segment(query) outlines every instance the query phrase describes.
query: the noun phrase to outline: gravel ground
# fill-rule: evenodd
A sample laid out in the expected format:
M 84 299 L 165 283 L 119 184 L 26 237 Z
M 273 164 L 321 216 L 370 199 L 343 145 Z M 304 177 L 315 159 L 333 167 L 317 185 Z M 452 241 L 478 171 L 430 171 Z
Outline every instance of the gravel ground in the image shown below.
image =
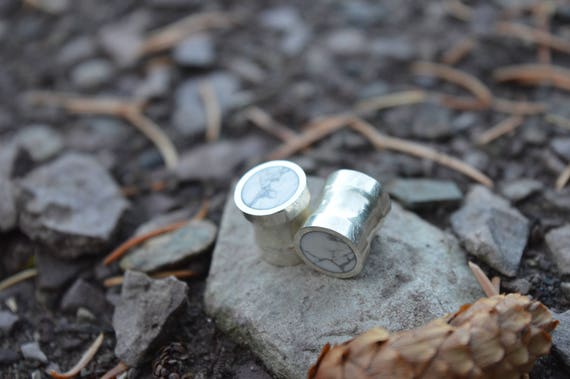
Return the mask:
M 178 209 L 193 215 L 208 200 L 208 219 L 219 225 L 223 204 L 232 182 L 251 164 L 260 161 L 282 141 L 253 125 L 250 107 L 259 108 L 294 132 L 302 132 L 305 124 L 318 117 L 348 112 L 362 99 L 415 89 L 466 96 L 465 89 L 431 77 L 414 75 L 409 68 L 414 61 L 441 62 L 450 49 L 468 38 L 473 45 L 455 67 L 482 80 L 497 97 L 547 104 L 547 111 L 524 117 L 519 128 L 485 145 L 476 144 L 482 133 L 510 116 L 495 109 L 453 110 L 436 101 L 402 106 L 365 115 L 367 120 L 385 134 L 421 143 L 456 157 L 488 175 L 495 184 L 495 190 L 528 220 L 530 233 L 515 276 L 506 276 L 473 256 L 489 275 L 501 276 L 504 291 L 528 293 L 558 313 L 570 309 L 570 274 L 551 251 L 557 244 L 544 236 L 568 222 L 570 214 L 570 189 L 555 190 L 556 179 L 570 162 L 569 94 L 546 82 L 531 87 L 493 81 L 493 71 L 503 66 L 538 62 L 536 44 L 499 34 L 494 26 L 501 21 L 536 25 L 535 15 L 507 0 L 471 1 L 463 8 L 446 1 L 250 1 L 157 0 L 108 2 L 89 0 L 3 0 L 0 7 L 0 181 L 14 185 L 15 196 L 0 186 L 0 202 L 7 205 L 16 196 L 14 209 L 0 209 L 0 279 L 34 265 L 39 271 L 38 279 L 25 281 L 0 292 L 0 310 L 17 314 L 18 322 L 0 329 L 0 374 L 1 378 L 48 377 L 45 368 L 56 363 L 63 371 L 71 367 L 101 331 L 105 334 L 104 344 L 80 377 L 97 378 L 117 364 L 111 307 L 119 297 L 120 287 L 104 287 L 104 279 L 122 272 L 116 264 L 104 268 L 100 260 L 145 222 Z M 20 194 L 21 183 L 29 183 L 30 173 L 72 151 L 93 158 L 105 172 L 94 181 L 110 179 L 130 204 L 117 221 L 104 214 L 109 230 L 90 239 L 68 242 L 77 230 L 88 235 L 92 227 L 81 219 L 59 234 L 50 229 L 44 233 L 28 207 L 28 193 Z M 204 313 L 202 297 L 212 248 L 205 248 L 203 256 L 189 265 L 199 275 L 189 280 L 189 311 L 180 331 L 161 347 L 180 342 L 187 349 L 178 371 L 191 372 L 194 378 L 271 378 L 247 348 L 229 340 Z M 466 194 L 474 181 L 462 174 L 432 162 L 391 151 L 374 149 L 366 138 L 351 130 L 341 130 L 291 157 L 311 175 L 324 176 L 341 167 L 361 170 L 389 182 L 397 178 L 425 177 L 452 181 Z M 38 101 L 37 91 L 54 91 L 75 98 L 100 96 L 147 102 L 144 114 L 162 128 L 181 155 L 176 170 L 167 170 L 156 147 L 121 115 L 73 115 L 56 106 L 59 98 L 54 92 Z M 155 30 L 189 15 L 224 11 L 232 16 L 163 48 L 139 54 L 141 43 Z M 451 217 L 460 203 L 426 205 L 413 211 L 442 229 L 452 230 Z M 563 39 L 570 38 L 570 7 L 560 3 L 549 17 L 551 32 Z M 569 369 L 555 355 L 544 358 L 533 372 L 531 378 L 563 378 Z M 219 141 L 209 142 L 206 136 L 210 115 L 204 106 L 204 93 L 209 91 L 223 120 Z M 65 295 L 79 277 L 89 284 L 89 302 L 66 307 Z M 50 364 L 22 356 L 20 345 L 36 340 Z M 152 377 L 152 363 L 162 356 L 155 348 L 148 363 L 129 371 L 129 377 Z M 553 51 L 551 63 L 565 68 L 570 64 L 569 55 Z M 62 216 L 57 209 L 49 209 L 41 216 L 58 223 Z M 53 264 L 54 249 L 67 256 Z M 84 204 L 75 202 L 74 191 L 68 192 L 69 204 Z M 32 189 L 39 188 L 52 185 L 48 179 Z M 561 246 L 562 260 L 570 253 Z M 564 238 L 563 233 L 554 233 L 552 239 Z

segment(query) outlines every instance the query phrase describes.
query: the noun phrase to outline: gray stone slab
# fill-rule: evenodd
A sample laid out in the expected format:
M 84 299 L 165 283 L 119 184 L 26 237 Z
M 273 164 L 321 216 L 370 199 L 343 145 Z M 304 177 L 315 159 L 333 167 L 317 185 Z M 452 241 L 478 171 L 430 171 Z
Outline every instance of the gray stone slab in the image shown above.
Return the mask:
M 187 284 L 173 277 L 157 280 L 152 279 L 142 273 L 127 270 L 121 293 L 121 298 L 115 309 L 113 316 L 113 324 L 117 341 L 115 349 L 115 355 L 129 366 L 136 367 L 146 360 L 153 351 L 163 343 L 167 335 L 171 336 L 178 326 L 178 321 L 183 319 L 187 303 L 188 288 Z
M 15 314 L 9 311 L 0 310 L 0 335 L 4 334 L 8 334 L 13 328 L 15 324 L 19 321 L 19 317 Z
M 188 181 L 229 181 L 232 177 L 236 167 L 245 161 L 252 158 L 256 159 L 261 157 L 268 152 L 269 147 L 264 139 L 254 136 L 230 140 L 224 140 L 206 144 L 196 147 L 181 156 L 175 171 L 176 176 L 181 180 Z
M 31 342 L 21 345 L 20 348 L 22 354 L 25 359 L 38 361 L 42 363 L 48 363 L 48 359 L 41 349 L 38 342 Z
M 15 193 L 12 182 L 7 178 L 0 176 L 0 232 L 8 231 L 12 229 L 16 226 L 17 218 L 18 213 L 17 213 Z
M 65 293 L 61 301 L 61 309 L 66 312 L 75 312 L 79 309 L 83 308 L 87 309 L 100 319 L 107 320 L 108 315 L 112 313 L 112 308 L 106 299 L 104 292 L 100 289 L 81 278 L 79 278 Z
M 216 225 L 207 220 L 194 220 L 178 230 L 156 237 L 137 248 L 121 260 L 120 265 L 123 270 L 131 270 L 147 272 L 151 272 L 163 268 L 176 266 L 198 257 L 207 251 L 214 241 L 216 236 L 217 230 Z
M 451 216 L 451 223 L 454 231 L 458 236 L 467 251 L 488 263 L 491 267 L 508 276 L 515 276 L 517 272 L 527 241 L 529 233 L 529 221 L 515 208 L 510 205 L 507 201 L 481 185 L 475 185 L 467 194 L 464 205 Z
M 216 56 L 215 47 L 212 39 L 207 35 L 193 35 L 184 40 L 176 46 L 173 52 L 173 57 L 176 63 L 182 66 L 196 67 L 200 67 L 202 68 L 210 66 L 215 63 Z
M 559 270 L 562 275 L 570 275 L 570 223 L 550 231 L 546 234 L 545 239 L 552 256 Z
M 305 378 L 308 367 L 315 362 L 322 347 L 327 342 L 340 343 L 375 326 L 381 326 L 393 331 L 416 327 L 456 309 L 463 304 L 476 300 L 482 293 L 467 267 L 465 254 L 456 239 L 395 204 L 374 241 L 367 265 L 359 276 L 347 280 L 332 278 L 319 273 L 304 265 L 289 267 L 275 267 L 261 260 L 259 251 L 254 242 L 253 228 L 238 211 L 229 195 L 214 254 L 205 295 L 206 310 L 216 321 L 219 327 L 238 340 L 247 344 L 278 378 Z M 319 192 L 318 184 L 311 180 L 309 186 L 313 195 Z
M 389 193 L 400 201 L 406 208 L 419 208 L 432 205 L 454 204 L 460 202 L 463 197 L 462 192 L 453 181 L 448 181 L 428 179 L 397 179 L 388 184 L 388 189 Z
M 52 158 L 61 152 L 64 147 L 63 139 L 60 133 L 46 125 L 32 125 L 21 130 L 16 136 L 16 143 L 27 152 L 32 160 L 37 163 L 45 161 Z
M 200 77 L 186 80 L 176 89 L 175 106 L 172 121 L 175 126 L 180 132 L 186 136 L 194 136 L 204 131 L 206 126 L 206 115 L 202 98 L 200 94 L 200 87 L 205 82 L 210 83 L 216 95 L 221 115 L 223 116 L 234 107 L 237 100 L 240 86 L 239 79 L 231 73 L 222 71 L 223 72 L 217 72 Z
M 31 239 L 36 240 L 50 247 L 53 254 L 64 259 L 71 259 L 87 254 L 97 254 L 104 250 L 118 226 L 120 218 L 128 205 L 118 186 L 108 172 L 92 157 L 80 154 L 68 153 L 49 163 L 41 166 L 30 173 L 19 184 L 19 202 L 21 206 L 19 220 L 19 226 Z
M 553 346 L 553 350 L 561 359 L 567 367 L 570 367 L 570 310 L 559 314 L 555 313 L 554 318 L 560 322 L 556 329 L 552 332 Z
M 501 184 L 500 188 L 501 194 L 510 200 L 515 202 L 523 200 L 527 198 L 535 193 L 540 191 L 544 187 L 540 181 L 526 178 L 521 178 L 523 179 L 519 179 L 507 182 Z

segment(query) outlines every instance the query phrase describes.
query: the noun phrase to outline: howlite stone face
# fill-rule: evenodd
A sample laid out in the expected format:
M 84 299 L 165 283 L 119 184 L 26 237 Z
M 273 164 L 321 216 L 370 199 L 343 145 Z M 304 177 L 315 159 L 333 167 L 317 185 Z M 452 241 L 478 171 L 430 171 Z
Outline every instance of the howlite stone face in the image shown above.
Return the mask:
M 253 175 L 244 185 L 241 194 L 242 201 L 249 207 L 258 210 L 268 210 L 282 205 L 288 201 L 295 193 L 299 186 L 299 178 L 295 172 L 290 168 L 281 166 L 273 166 L 261 170 Z
M 303 235 L 300 244 L 301 250 L 307 259 L 317 266 L 324 270 L 334 273 L 344 273 L 352 271 L 356 264 L 356 256 L 345 242 L 339 238 L 331 234 L 318 231 L 312 231 Z

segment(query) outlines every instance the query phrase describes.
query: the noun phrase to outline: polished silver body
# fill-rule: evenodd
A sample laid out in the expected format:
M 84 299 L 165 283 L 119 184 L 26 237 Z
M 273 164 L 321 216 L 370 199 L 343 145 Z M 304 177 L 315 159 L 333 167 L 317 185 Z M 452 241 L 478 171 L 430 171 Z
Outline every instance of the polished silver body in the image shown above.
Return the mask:
M 279 160 L 267 162 L 251 169 L 238 181 L 234 194 L 234 200 L 236 205 L 244 215 L 254 226 L 256 241 L 262 252 L 262 258 L 272 264 L 280 266 L 289 266 L 299 264 L 301 260 L 295 251 L 294 238 L 296 232 L 306 219 L 310 200 L 310 194 L 308 189 L 306 176 L 302 168 L 292 162 Z
M 319 199 L 317 207 L 309 216 L 295 236 L 295 244 L 297 251 L 305 263 L 317 270 L 331 276 L 342 278 L 352 277 L 361 272 L 370 249 L 370 243 L 382 221 L 390 209 L 390 197 L 384 190 L 380 182 L 369 176 L 353 170 L 338 170 L 330 175 L 326 182 Z

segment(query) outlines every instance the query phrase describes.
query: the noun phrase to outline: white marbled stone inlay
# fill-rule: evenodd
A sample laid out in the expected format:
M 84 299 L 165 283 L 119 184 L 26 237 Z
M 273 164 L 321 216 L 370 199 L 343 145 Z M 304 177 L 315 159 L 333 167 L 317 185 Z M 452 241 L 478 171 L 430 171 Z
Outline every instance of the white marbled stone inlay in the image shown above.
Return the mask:
M 244 185 L 241 194 L 242 200 L 248 207 L 259 210 L 266 210 L 278 207 L 288 201 L 295 193 L 299 186 L 299 177 L 291 168 L 280 166 L 274 166 L 265 168 L 251 176 Z
M 356 256 L 350 248 L 344 241 L 333 235 L 319 231 L 311 231 L 303 235 L 300 241 L 300 249 L 308 260 L 317 266 L 326 271 L 334 273 L 346 273 L 352 271 L 356 265 Z

